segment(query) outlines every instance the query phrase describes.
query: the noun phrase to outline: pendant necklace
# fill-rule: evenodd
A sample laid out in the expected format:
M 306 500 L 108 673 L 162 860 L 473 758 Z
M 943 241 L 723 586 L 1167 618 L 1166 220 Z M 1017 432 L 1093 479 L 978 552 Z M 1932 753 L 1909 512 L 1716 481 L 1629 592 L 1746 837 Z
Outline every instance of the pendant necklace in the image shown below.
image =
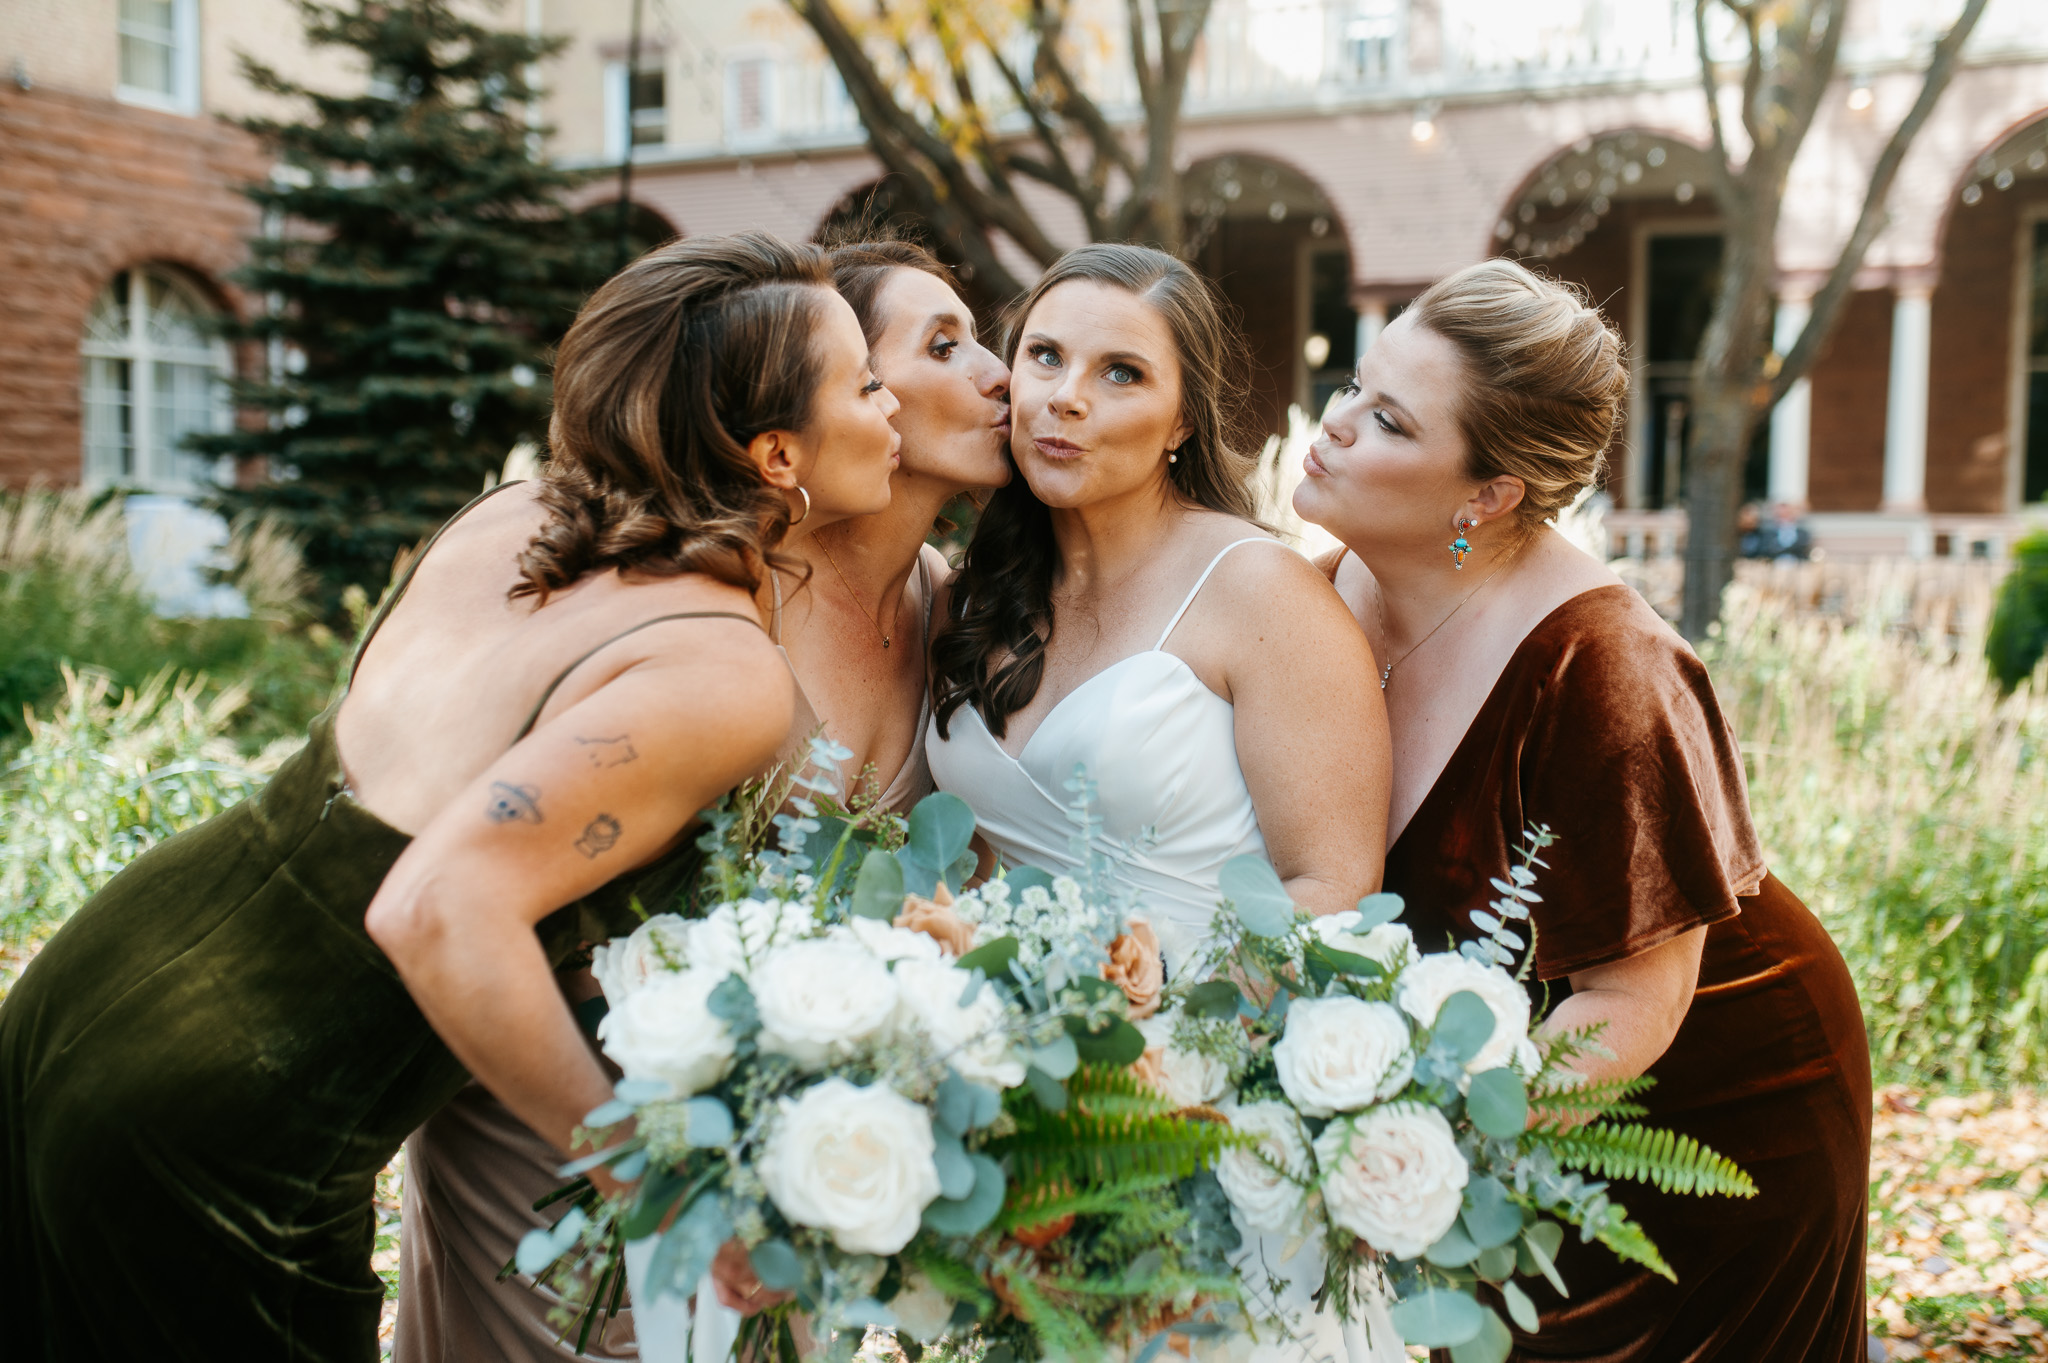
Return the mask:
M 1386 691 L 1392 672 L 1397 664 L 1408 659 L 1438 632 L 1496 576 L 1511 564 L 1528 541 L 1526 537 L 1484 578 L 1426 634 L 1397 658 L 1391 658 L 1383 665 L 1380 678 L 1380 688 Z M 1376 585 L 1376 610 L 1383 638 L 1391 640 L 1384 613 L 1384 592 Z
M 892 644 L 890 635 L 881 625 L 877 614 L 869 612 L 859 597 L 854 591 L 825 541 L 818 537 L 816 541 L 824 553 L 843 587 L 865 617 L 869 619 L 879 637 L 885 650 L 890 649 Z

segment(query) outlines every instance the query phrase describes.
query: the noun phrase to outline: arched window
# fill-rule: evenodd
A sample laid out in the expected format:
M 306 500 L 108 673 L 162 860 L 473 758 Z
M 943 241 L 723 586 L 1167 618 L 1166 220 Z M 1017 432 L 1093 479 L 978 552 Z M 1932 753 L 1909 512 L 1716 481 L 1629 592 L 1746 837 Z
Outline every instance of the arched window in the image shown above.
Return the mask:
M 224 430 L 230 416 L 223 379 L 232 371 L 227 344 L 209 334 L 204 322 L 213 309 L 185 282 L 157 268 L 137 268 L 119 273 L 94 303 L 82 343 L 85 428 L 83 482 L 90 487 L 120 486 L 175 493 L 192 491 L 214 480 L 214 461 L 182 447 L 186 435 Z

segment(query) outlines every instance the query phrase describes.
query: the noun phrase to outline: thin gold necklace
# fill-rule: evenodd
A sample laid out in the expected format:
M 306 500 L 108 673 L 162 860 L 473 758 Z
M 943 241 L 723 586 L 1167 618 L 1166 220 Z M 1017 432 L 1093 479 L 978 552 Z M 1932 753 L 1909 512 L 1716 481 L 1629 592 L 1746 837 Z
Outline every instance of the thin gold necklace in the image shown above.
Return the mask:
M 877 613 L 869 612 L 851 586 L 830 550 L 828 545 L 822 537 L 816 537 L 816 541 L 850 598 L 854 600 L 857 607 L 870 621 L 881 640 L 885 650 L 890 649 L 892 645 L 890 634 L 881 626 Z
M 1496 576 L 1511 564 L 1528 542 L 1527 537 L 1502 559 L 1500 563 L 1463 598 L 1425 635 L 1397 658 L 1392 658 L 1383 665 L 1380 680 L 1381 690 L 1386 690 L 1393 670 L 1399 662 L 1405 661 L 1430 640 L 1438 632 Z M 1384 589 L 1376 583 L 1376 610 L 1383 637 L 1391 643 L 1391 636 L 1387 626 L 1384 611 Z

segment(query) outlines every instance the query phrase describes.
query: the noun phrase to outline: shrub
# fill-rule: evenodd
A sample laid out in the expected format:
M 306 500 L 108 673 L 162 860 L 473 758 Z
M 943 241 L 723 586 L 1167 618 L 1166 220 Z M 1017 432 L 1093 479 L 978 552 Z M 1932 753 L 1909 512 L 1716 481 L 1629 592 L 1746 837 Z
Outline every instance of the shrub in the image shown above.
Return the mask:
M 31 942 L 67 918 L 123 866 L 166 837 L 216 814 L 259 788 L 280 754 L 244 761 L 226 735 L 230 719 L 246 702 L 246 692 L 235 686 L 207 697 L 204 677 L 175 678 L 165 671 L 114 699 L 114 682 L 104 674 L 81 674 L 64 667 L 62 700 L 49 718 L 29 717 L 28 741 L 0 774 L 0 939 L 16 947 Z
M 2001 585 L 1984 650 L 1992 672 L 2005 690 L 2010 691 L 2032 674 L 2048 649 L 2048 531 L 2040 531 L 2023 538 L 2014 546 L 2014 568 Z
M 1871 569 L 1861 588 L 1835 581 L 1810 593 L 1828 613 L 1803 614 L 1796 594 L 1767 589 L 1785 576 L 1750 570 L 1731 591 L 1721 633 L 1704 651 L 1748 761 L 1752 803 L 1771 866 L 1826 922 L 1857 979 L 1879 1074 L 1911 1082 L 1979 1085 L 2037 1074 L 2048 1057 L 2048 760 L 2048 697 L 2025 685 L 2005 696 L 1977 662 L 1985 628 L 1981 591 L 1939 600 L 1927 588 L 1945 568 Z

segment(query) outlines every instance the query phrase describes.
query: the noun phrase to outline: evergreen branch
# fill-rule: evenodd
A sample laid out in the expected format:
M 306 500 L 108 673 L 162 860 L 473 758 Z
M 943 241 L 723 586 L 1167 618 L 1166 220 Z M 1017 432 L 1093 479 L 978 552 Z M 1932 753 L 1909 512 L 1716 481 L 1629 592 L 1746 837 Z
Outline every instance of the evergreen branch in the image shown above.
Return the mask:
M 1597 1123 L 1566 1130 L 1539 1128 L 1536 1135 L 1565 1167 L 1587 1170 L 1601 1177 L 1649 1183 L 1666 1193 L 1752 1197 L 1758 1192 L 1752 1178 L 1730 1160 L 1691 1138 L 1667 1129 Z

